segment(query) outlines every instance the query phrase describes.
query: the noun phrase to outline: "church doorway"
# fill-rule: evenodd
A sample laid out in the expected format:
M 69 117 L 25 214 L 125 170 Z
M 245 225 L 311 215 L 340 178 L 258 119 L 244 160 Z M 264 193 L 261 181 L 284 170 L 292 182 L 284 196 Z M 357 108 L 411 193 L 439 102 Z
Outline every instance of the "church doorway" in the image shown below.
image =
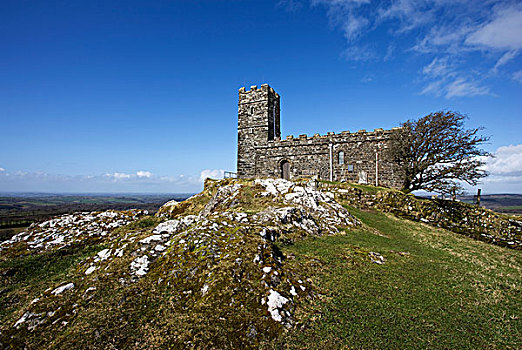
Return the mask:
M 290 179 L 290 163 L 287 161 L 285 160 L 281 162 L 281 178 L 288 180 Z

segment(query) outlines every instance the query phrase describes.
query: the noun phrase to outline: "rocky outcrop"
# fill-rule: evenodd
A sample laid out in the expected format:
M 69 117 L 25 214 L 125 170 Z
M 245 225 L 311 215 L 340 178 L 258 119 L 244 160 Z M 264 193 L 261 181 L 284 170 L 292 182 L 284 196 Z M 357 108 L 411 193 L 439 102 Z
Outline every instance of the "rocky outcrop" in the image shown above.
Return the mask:
M 196 345 L 229 342 L 233 347 L 254 346 L 258 341 L 294 325 L 295 299 L 311 296 L 312 288 L 299 269 L 289 267 L 274 242 L 291 242 L 303 237 L 343 233 L 345 229 L 359 225 L 358 221 L 334 199 L 334 193 L 316 190 L 312 183 L 295 183 L 280 179 L 260 179 L 253 181 L 235 180 L 207 181 L 204 192 L 183 202 L 168 202 L 159 211 L 156 218 L 147 217 L 140 211 L 92 213 L 81 213 L 61 217 L 33 226 L 2 245 L 2 258 L 19 254 L 51 253 L 64 248 L 95 242 L 99 248 L 81 260 L 72 271 L 50 288 L 35 295 L 33 301 L 12 314 L 1 327 L 0 344 L 5 347 L 15 343 L 31 347 L 43 345 L 37 339 L 55 339 L 45 347 L 80 336 L 92 346 L 106 327 L 107 317 L 117 320 L 130 319 L 120 331 L 129 333 L 141 332 L 138 339 L 153 339 L 152 334 L 161 333 L 161 340 L 170 346 L 185 347 L 196 339 Z M 148 326 L 137 329 L 132 327 L 137 322 L 145 322 Z M 230 329 L 234 329 L 234 339 L 229 339 Z M 155 305 L 153 311 L 146 311 L 149 304 Z M 116 330 L 107 328 L 113 338 Z M 91 325 L 86 331 L 84 324 Z M 154 226 L 143 228 L 148 223 Z
M 99 239 L 106 236 L 115 229 L 137 220 L 141 217 L 149 213 L 145 210 L 133 210 L 121 211 L 110 210 L 101 212 L 85 212 L 62 215 L 46 221 L 39 223 L 32 224 L 29 228 L 14 236 L 9 240 L 0 243 L 0 252 L 7 250 L 13 252 L 17 250 L 23 253 L 43 251 L 56 250 L 76 244 L 82 241 Z

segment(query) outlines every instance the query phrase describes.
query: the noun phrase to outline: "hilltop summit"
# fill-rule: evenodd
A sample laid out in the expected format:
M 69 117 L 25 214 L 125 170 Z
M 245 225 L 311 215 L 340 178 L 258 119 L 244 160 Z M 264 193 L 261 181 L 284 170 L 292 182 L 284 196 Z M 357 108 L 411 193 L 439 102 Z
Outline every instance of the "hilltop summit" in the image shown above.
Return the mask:
M 309 307 L 311 300 L 323 300 L 326 292 L 311 275 L 318 273 L 329 263 L 283 251 L 301 241 L 330 237 L 349 237 L 358 232 L 390 238 L 392 234 L 373 229 L 349 212 L 348 208 L 387 212 L 435 226 L 452 228 L 459 233 L 507 247 L 519 248 L 522 223 L 516 219 L 464 204 L 422 200 L 388 189 L 302 179 L 294 182 L 281 179 L 225 179 L 219 181 L 207 180 L 203 191 L 183 202 L 169 201 L 153 216 L 141 210 L 74 213 L 36 224 L 0 245 L 0 267 L 2 302 L 0 343 L 3 348 L 99 348 L 111 345 L 118 348 L 232 348 L 268 346 L 282 335 L 307 327 L 303 317 L 319 311 Z M 344 256 L 348 250 L 354 252 L 349 259 L 385 266 L 394 261 L 389 253 L 407 259 L 411 253 L 406 251 L 381 252 L 354 247 L 335 248 L 335 255 Z M 451 220 L 460 212 L 459 222 Z

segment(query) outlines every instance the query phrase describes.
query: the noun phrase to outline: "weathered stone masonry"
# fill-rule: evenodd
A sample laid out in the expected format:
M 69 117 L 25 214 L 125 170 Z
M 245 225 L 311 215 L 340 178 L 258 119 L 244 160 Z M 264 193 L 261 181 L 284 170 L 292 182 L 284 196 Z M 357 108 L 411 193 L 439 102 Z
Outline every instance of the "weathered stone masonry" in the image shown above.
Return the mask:
M 400 187 L 400 179 L 392 163 L 386 159 L 386 151 L 391 130 L 376 129 L 370 132 L 363 130 L 353 133 L 346 131 L 336 134 L 331 132 L 326 135 L 315 134 L 314 136 L 301 135 L 297 138 L 289 136 L 282 140 L 280 136 L 280 96 L 267 84 L 263 84 L 259 89 L 253 85 L 248 92 L 244 87 L 239 90 L 238 117 L 238 147 L 237 172 L 239 177 L 244 178 L 265 176 L 272 177 L 296 178 L 317 176 L 322 179 L 373 184 L 389 187 Z

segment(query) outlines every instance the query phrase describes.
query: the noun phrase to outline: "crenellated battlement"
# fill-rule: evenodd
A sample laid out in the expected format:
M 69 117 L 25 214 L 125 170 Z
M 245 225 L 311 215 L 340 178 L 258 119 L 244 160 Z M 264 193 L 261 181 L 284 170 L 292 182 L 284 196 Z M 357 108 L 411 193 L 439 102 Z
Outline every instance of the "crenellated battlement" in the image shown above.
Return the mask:
M 245 87 L 241 87 L 238 91 L 238 92 L 240 96 L 240 100 L 248 96 L 251 96 L 251 98 L 263 98 L 263 97 L 267 98 L 269 94 L 273 94 L 274 98 L 279 98 L 279 94 L 272 88 L 267 84 L 263 84 L 259 87 L 259 89 L 257 85 L 252 85 L 248 91 Z
M 311 136 L 306 134 L 300 134 L 297 138 L 293 135 L 289 135 L 282 139 L 280 137 L 268 142 L 271 144 L 284 144 L 291 143 L 295 144 L 302 143 L 310 143 L 310 141 L 325 142 L 333 141 L 338 142 L 354 142 L 386 138 L 386 139 L 393 130 L 387 130 L 380 128 L 378 128 L 371 131 L 360 130 L 356 132 L 344 131 L 338 133 L 330 132 L 325 135 L 321 135 L 317 133 Z

